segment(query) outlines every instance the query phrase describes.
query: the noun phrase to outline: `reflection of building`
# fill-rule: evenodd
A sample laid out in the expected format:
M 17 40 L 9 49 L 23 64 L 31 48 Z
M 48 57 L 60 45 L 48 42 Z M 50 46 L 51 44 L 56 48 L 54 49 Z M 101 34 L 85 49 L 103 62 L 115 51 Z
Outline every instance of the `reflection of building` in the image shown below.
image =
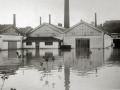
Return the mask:
M 97 67 L 99 67 L 103 65 L 104 64 L 104 60 L 108 58 L 108 57 L 112 54 L 108 52 L 110 51 L 111 53 L 111 49 L 108 50 L 108 49 L 87 49 L 86 50 L 82 49 L 73 49 L 70 51 L 65 51 L 63 57 L 64 55 L 64 65 L 67 67 L 73 67 L 73 70 L 82 72 L 86 72 L 94 70 L 96 71 L 97 69 Z M 107 50 L 107 52 L 105 51 Z
M 89 59 L 90 57 L 90 53 L 91 55 L 90 49 L 79 48 L 77 49 L 76 50 L 76 58 L 80 58 Z
M 59 52 L 61 52 L 57 49 L 38 49 L 34 50 L 24 51 L 24 55 L 26 56 L 26 64 L 30 65 L 34 65 L 37 69 L 42 70 L 43 70 L 43 67 L 46 68 L 50 69 L 49 70 L 49 71 L 53 69 L 57 69 L 56 66 L 56 65 L 59 66 L 63 64 L 63 60 L 62 56 L 60 56 Z M 47 63 L 44 58 L 42 57 L 45 56 L 49 56 L 49 59 Z M 52 56 L 56 57 L 55 58 L 54 62 L 53 63 Z M 41 65 L 41 61 L 43 64 L 43 65 L 42 67 Z
M 18 54 L 21 55 L 21 50 L 9 50 L 7 51 L 2 51 L 0 54 L 0 66 L 13 65 L 19 64 L 19 59 L 17 57 L 16 52 L 20 53 Z
M 7 50 L 9 51 L 4 51 L 0 52 L 0 74 L 4 74 L 13 75 L 15 74 L 15 71 L 17 71 L 20 65 L 20 61 L 17 57 L 16 52 L 20 52 L 19 53 L 21 56 L 21 51 L 19 50 Z

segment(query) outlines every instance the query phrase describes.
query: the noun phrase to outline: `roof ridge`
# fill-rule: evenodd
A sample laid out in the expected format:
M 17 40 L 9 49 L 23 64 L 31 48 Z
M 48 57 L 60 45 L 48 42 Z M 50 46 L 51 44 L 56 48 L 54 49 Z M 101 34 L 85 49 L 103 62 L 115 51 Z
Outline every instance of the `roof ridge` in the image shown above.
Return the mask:
M 93 28 L 101 32 L 105 32 L 105 31 L 98 28 L 82 20 L 81 21 L 74 25 L 64 32 L 65 33 L 69 31 L 75 27 L 81 24 L 85 24 L 92 28 Z

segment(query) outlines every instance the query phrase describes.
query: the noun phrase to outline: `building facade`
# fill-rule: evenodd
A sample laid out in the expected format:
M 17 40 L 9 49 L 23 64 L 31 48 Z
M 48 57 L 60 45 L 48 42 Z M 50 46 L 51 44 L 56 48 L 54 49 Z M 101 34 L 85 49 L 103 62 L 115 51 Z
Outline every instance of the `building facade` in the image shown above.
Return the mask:
M 24 40 L 23 44 L 24 48 L 60 48 L 61 44 L 62 44 L 63 36 L 63 32 L 64 28 L 50 24 L 46 23 L 43 23 L 43 24 L 39 26 L 34 29 L 29 33 L 29 37 L 25 40 Z
M 2 50 L 15 49 L 21 49 L 22 47 L 22 38 L 21 34 L 15 26 L 11 25 L 0 25 L 0 49 Z
M 101 30 L 95 27 L 94 26 L 87 23 L 83 21 L 79 22 L 81 23 L 78 23 L 69 29 L 65 31 L 64 35 L 64 39 L 63 42 L 64 40 L 64 45 L 71 45 L 71 48 L 105 48 L 111 46 L 112 40 L 112 39 L 108 34 Z

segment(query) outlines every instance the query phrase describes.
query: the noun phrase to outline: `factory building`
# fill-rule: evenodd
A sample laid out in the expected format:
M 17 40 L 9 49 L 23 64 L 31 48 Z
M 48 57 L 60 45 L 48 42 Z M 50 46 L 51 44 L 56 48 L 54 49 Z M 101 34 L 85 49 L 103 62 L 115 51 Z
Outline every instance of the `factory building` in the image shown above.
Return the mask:
M 40 25 L 31 31 L 30 30 L 29 37 L 26 38 L 23 42 L 23 44 L 24 48 L 60 48 L 61 44 L 62 46 L 63 34 L 64 28 L 60 27 L 61 26 L 56 26 L 52 24 L 48 23 L 44 23 Z
M 45 23 L 37 27 L 30 32 L 28 39 L 25 40 L 24 45 L 25 48 L 33 47 L 34 48 L 38 46 L 40 47 L 38 48 L 60 48 L 61 45 L 68 46 L 70 46 L 72 48 L 105 48 L 111 46 L 113 42 L 112 38 L 104 31 L 97 28 L 97 16 L 95 12 L 95 26 L 94 26 L 83 21 L 82 21 L 78 23 L 72 27 L 70 27 L 69 10 L 69 0 L 65 0 L 64 14 L 64 27 L 63 29 L 60 25 L 56 26 L 52 24 L 51 23 L 51 17 L 49 14 L 49 23 Z M 34 41 L 33 41 L 32 37 L 37 38 L 37 40 L 39 36 L 39 38 L 38 42 Z M 31 46 L 27 44 L 30 40 L 30 38 L 32 43 Z M 47 41 L 43 38 L 49 38 L 49 41 Z M 54 39 L 56 38 L 57 40 L 52 40 L 54 37 Z M 41 17 L 40 19 L 40 25 L 41 23 Z M 51 44 L 47 45 L 47 42 Z M 42 39 L 42 40 L 40 39 L 41 37 Z M 26 43 L 26 46 L 25 44 Z
M 105 48 L 111 46 L 113 42 L 113 40 L 109 35 L 108 33 L 104 31 L 97 28 L 97 18 L 95 13 L 95 26 L 94 26 L 83 21 L 82 21 L 71 27 L 70 28 L 69 10 L 69 0 L 65 0 L 64 16 L 64 27 L 62 27 L 62 24 L 55 25 L 51 24 L 51 15 L 49 15 L 49 23 L 45 23 L 41 24 L 41 16 L 40 19 L 40 25 L 33 29 L 31 27 L 23 28 L 19 28 L 19 30 L 16 26 L 16 19 L 14 14 L 13 25 L 10 25 L 0 26 L 0 32 L 1 36 L 0 41 L 0 48 L 3 49 L 11 49 L 28 48 L 37 48 L 35 49 L 44 48 L 61 48 L 61 46 L 69 46 L 72 48 Z
M 22 38 L 21 33 L 16 26 L 15 17 L 15 13 L 14 15 L 13 18 L 14 16 L 13 20 L 13 24 L 8 24 L 0 25 L 0 49 L 2 50 L 17 49 L 21 49 L 22 47 Z
M 112 40 L 112 38 L 105 32 L 99 29 L 94 26 L 83 21 L 82 21 L 78 23 L 77 24 L 65 31 L 64 36 L 64 45 L 71 45 L 71 48 L 105 48 L 111 46 Z

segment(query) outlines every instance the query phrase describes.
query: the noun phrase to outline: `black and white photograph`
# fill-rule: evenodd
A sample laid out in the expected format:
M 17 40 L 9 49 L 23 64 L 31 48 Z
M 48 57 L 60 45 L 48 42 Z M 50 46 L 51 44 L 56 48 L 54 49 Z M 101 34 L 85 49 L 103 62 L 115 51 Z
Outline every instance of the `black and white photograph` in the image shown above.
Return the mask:
M 0 0 L 0 90 L 120 90 L 120 0 Z

